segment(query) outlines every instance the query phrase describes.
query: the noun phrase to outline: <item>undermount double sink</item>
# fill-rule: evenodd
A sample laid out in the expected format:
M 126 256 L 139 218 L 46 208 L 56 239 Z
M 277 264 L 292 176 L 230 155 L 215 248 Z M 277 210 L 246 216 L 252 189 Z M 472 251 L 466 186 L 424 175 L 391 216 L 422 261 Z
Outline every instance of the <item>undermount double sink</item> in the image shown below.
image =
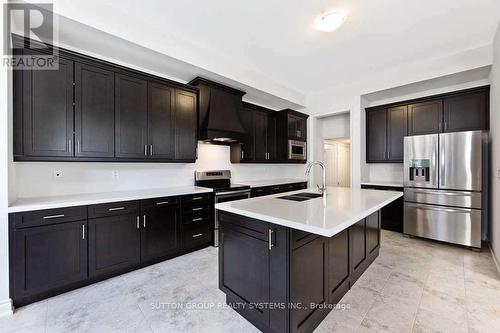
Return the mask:
M 302 192 L 300 193 L 289 195 L 278 197 L 276 198 L 281 199 L 295 201 L 304 201 L 309 200 L 315 198 L 322 197 L 322 194 L 306 192 Z

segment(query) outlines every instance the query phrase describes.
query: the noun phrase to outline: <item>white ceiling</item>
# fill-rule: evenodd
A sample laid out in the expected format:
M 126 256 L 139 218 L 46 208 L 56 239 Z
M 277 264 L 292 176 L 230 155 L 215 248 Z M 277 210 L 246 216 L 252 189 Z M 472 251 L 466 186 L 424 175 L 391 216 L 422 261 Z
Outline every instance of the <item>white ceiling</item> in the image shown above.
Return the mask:
M 230 71 L 223 72 L 226 67 L 239 68 L 240 77 L 260 77 L 289 89 L 294 93 L 307 94 L 349 81 L 358 80 L 389 68 L 428 59 L 432 59 L 491 44 L 500 18 L 500 0 L 339 0 L 335 1 L 305 0 L 260 0 L 246 1 L 224 0 L 143 0 L 83 1 L 55 0 L 55 12 L 113 34 L 128 34 L 135 43 L 140 43 L 139 38 L 132 37 L 141 35 L 148 43 L 147 47 L 155 48 L 175 58 L 180 59 L 211 70 L 219 66 L 219 75 L 231 76 Z M 333 8 L 346 9 L 349 13 L 346 23 L 333 33 L 318 32 L 312 29 L 312 21 L 316 15 Z

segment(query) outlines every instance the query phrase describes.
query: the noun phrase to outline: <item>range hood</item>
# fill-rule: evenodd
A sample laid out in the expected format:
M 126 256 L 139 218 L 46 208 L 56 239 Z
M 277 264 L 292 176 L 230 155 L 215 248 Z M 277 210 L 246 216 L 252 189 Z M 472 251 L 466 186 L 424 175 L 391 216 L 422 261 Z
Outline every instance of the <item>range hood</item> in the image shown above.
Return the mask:
M 199 109 L 198 132 L 198 139 L 207 142 L 222 144 L 228 144 L 242 141 L 245 131 L 241 121 L 239 113 L 242 106 L 242 97 L 245 93 L 236 89 L 199 77 L 188 83 L 199 88 Z

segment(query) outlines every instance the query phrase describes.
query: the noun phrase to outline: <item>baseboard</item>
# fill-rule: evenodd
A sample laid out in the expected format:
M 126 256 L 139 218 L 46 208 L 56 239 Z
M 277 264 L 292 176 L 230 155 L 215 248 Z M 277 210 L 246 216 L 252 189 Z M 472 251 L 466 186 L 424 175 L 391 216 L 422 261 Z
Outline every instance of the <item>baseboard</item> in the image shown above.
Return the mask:
M 492 257 L 498 272 L 500 275 L 500 265 L 499 260 L 494 251 L 492 246 L 491 245 L 489 241 L 488 243 L 488 247 L 489 247 L 492 254 Z
M 12 301 L 11 299 L 6 299 L 8 300 L 0 300 L 0 317 L 8 316 L 13 314 L 13 310 Z

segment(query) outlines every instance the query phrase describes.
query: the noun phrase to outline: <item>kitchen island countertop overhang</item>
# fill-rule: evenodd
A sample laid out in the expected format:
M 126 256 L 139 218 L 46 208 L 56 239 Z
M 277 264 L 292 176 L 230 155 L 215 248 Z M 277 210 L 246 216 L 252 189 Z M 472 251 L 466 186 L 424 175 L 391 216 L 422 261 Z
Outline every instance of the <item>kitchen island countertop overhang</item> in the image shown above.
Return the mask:
M 331 237 L 401 197 L 404 193 L 400 192 L 334 187 L 329 187 L 326 198 L 321 197 L 299 202 L 279 198 L 284 196 L 303 192 L 318 193 L 314 189 L 303 190 L 229 202 L 216 204 L 216 209 L 299 230 L 312 233 L 326 237 Z

